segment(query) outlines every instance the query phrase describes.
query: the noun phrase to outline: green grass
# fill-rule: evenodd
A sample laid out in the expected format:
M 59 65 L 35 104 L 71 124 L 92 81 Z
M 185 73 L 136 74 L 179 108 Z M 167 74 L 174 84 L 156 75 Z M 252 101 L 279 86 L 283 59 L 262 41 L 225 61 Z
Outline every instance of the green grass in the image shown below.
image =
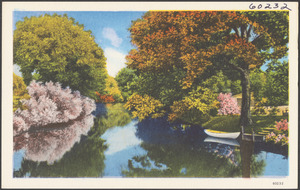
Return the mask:
M 236 132 L 240 131 L 239 121 L 240 117 L 241 116 L 232 116 L 228 115 L 230 116 L 217 116 L 212 118 L 207 122 L 203 124 L 203 127 L 209 129 L 221 131 L 226 132 Z M 253 124 L 245 129 L 246 134 L 247 133 L 252 133 L 252 128 L 256 134 L 266 134 L 270 132 L 276 123 L 275 122 L 275 121 L 279 121 L 282 119 L 286 119 L 289 117 L 287 116 L 252 116 L 252 118 Z

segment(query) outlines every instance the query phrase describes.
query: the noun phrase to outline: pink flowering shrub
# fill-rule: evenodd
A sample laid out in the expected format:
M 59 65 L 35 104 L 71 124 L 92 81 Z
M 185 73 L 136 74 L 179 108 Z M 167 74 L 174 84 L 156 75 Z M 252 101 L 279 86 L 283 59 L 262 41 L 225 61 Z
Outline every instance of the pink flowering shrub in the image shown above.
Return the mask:
M 71 120 L 90 114 L 96 107 L 94 100 L 80 95 L 80 91 L 71 92 L 70 88 L 62 89 L 60 83 L 47 82 L 44 86 L 42 83 L 33 81 L 27 88 L 29 94 L 31 98 L 27 100 L 22 100 L 22 103 L 29 109 L 23 110 L 19 109 L 15 111 L 14 116 L 14 125 L 14 129 L 16 128 L 17 131 L 29 129 L 27 128 L 32 127 L 43 127 L 49 124 L 58 123 L 65 123 Z M 19 125 L 23 122 L 22 119 L 24 120 L 25 124 Z
M 86 134 L 93 124 L 93 116 L 90 114 L 95 110 L 96 106 L 94 100 L 80 95 L 79 91 L 72 92 L 70 88 L 63 89 L 59 83 L 47 82 L 45 85 L 39 82 L 32 81 L 27 89 L 31 99 L 21 101 L 28 109 L 24 110 L 18 109 L 14 112 L 13 122 L 14 150 L 18 150 L 22 148 L 26 148 L 26 157 L 36 161 L 46 161 L 53 162 L 55 158 L 59 158 L 77 142 L 79 141 L 81 134 Z
M 289 141 L 288 136 L 288 124 L 287 119 L 283 120 L 283 118 L 281 121 L 277 122 L 276 123 L 275 127 L 273 132 L 272 132 L 267 135 L 266 136 L 266 141 L 268 142 L 272 142 L 276 144 L 284 145 L 288 144 Z
M 217 98 L 220 103 L 220 107 L 218 111 L 218 114 L 221 115 L 231 115 L 240 114 L 240 107 L 238 105 L 237 99 L 233 97 L 231 93 L 220 93 L 218 97 Z
M 277 130 L 287 131 L 288 129 L 288 124 L 287 119 L 283 120 L 284 119 L 280 120 L 282 121 L 276 122 L 276 126 L 275 126 Z

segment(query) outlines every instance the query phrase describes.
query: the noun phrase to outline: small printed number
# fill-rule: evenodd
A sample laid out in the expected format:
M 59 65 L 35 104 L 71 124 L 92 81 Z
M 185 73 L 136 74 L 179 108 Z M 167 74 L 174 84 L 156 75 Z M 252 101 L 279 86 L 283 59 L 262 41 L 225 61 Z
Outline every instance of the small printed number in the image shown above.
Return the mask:
M 283 185 L 283 182 L 273 182 L 273 185 Z

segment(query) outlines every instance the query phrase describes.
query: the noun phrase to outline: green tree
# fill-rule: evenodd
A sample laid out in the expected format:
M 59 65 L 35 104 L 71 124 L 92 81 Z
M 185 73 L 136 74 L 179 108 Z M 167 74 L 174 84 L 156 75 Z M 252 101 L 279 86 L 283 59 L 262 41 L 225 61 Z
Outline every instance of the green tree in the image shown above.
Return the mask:
M 14 73 L 13 74 L 13 111 L 15 111 L 19 108 L 22 109 L 26 109 L 26 108 L 20 101 L 20 100 L 25 99 L 29 99 L 30 97 L 27 91 L 26 87 L 27 87 L 24 82 L 22 77 L 19 76 Z
M 240 80 L 230 80 L 228 76 L 224 74 L 222 70 L 220 70 L 214 75 L 204 81 L 202 85 L 216 93 L 228 93 L 237 94 L 241 92 L 241 87 Z
M 138 72 L 138 79 L 136 82 L 136 92 L 141 95 L 148 95 L 158 100 L 163 104 L 164 104 L 164 108 L 166 111 L 170 111 L 170 107 L 173 103 L 174 101 L 178 101 L 182 99 L 184 97 L 188 95 L 188 92 L 192 89 L 182 89 L 181 85 L 180 80 L 182 80 L 184 76 L 184 72 L 180 69 L 179 69 L 174 68 L 169 70 L 169 72 L 161 73 L 163 72 Z
M 143 72 L 152 72 L 169 73 L 175 68 L 184 70 L 184 77 L 179 80 L 183 89 L 187 89 L 200 84 L 194 84 L 197 79 L 206 72 L 208 67 L 213 66 L 216 70 L 229 69 L 234 69 L 239 73 L 242 89 L 242 108 L 240 122 L 241 126 L 246 126 L 252 123 L 250 111 L 250 71 L 261 66 L 266 60 L 279 59 L 287 54 L 288 48 L 286 45 L 288 42 L 288 12 L 278 11 L 241 12 L 225 11 L 157 11 L 146 13 L 142 18 L 133 23 L 130 29 L 132 42 L 138 48 L 131 51 L 127 57 L 128 61 L 128 67 Z
M 254 99 L 255 101 L 259 101 L 264 97 L 266 81 L 266 73 L 264 72 L 260 69 L 255 69 L 257 70 L 253 70 L 250 74 L 250 76 L 251 90 L 249 91 L 253 92 Z
M 234 95 L 238 94 L 242 92 L 241 81 L 242 80 L 236 80 L 232 82 L 231 85 L 231 90 L 233 95 Z
M 268 69 L 266 70 L 267 74 L 267 78 L 266 85 L 265 95 L 268 100 L 267 104 L 271 106 L 273 106 L 288 105 L 289 97 L 289 63 L 286 61 L 282 62 L 272 62 L 268 64 Z
M 61 83 L 63 87 L 69 86 L 73 90 L 79 90 L 84 96 L 94 96 L 94 91 L 103 92 L 105 88 L 105 78 L 107 77 L 106 64 L 106 59 L 103 50 L 96 44 L 95 40 L 90 31 L 85 31 L 83 25 L 76 23 L 74 19 L 70 18 L 66 15 L 62 16 L 56 14 L 50 15 L 46 14 L 38 17 L 33 16 L 29 18 L 25 17 L 23 21 L 17 22 L 13 40 L 14 64 L 20 65 L 20 70 L 23 74 L 25 83 L 28 85 L 31 80 L 34 79 L 44 82 L 51 81 Z
M 118 84 L 118 86 L 125 101 L 132 95 L 136 88 L 135 85 L 136 84 L 135 82 L 137 79 L 138 78 L 136 74 L 135 75 L 135 71 L 126 67 L 127 68 L 123 68 L 120 70 L 115 78 Z

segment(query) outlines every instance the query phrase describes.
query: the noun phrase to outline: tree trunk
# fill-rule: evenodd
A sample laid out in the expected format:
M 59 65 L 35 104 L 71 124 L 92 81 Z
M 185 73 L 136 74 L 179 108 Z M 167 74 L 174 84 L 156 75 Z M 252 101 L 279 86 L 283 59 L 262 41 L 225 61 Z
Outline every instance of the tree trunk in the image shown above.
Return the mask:
M 250 101 L 251 96 L 250 91 L 250 74 L 249 70 L 243 70 L 245 71 L 241 72 L 241 76 L 242 94 L 242 104 L 240 120 L 240 126 L 242 127 L 246 127 L 252 124 L 250 109 Z

